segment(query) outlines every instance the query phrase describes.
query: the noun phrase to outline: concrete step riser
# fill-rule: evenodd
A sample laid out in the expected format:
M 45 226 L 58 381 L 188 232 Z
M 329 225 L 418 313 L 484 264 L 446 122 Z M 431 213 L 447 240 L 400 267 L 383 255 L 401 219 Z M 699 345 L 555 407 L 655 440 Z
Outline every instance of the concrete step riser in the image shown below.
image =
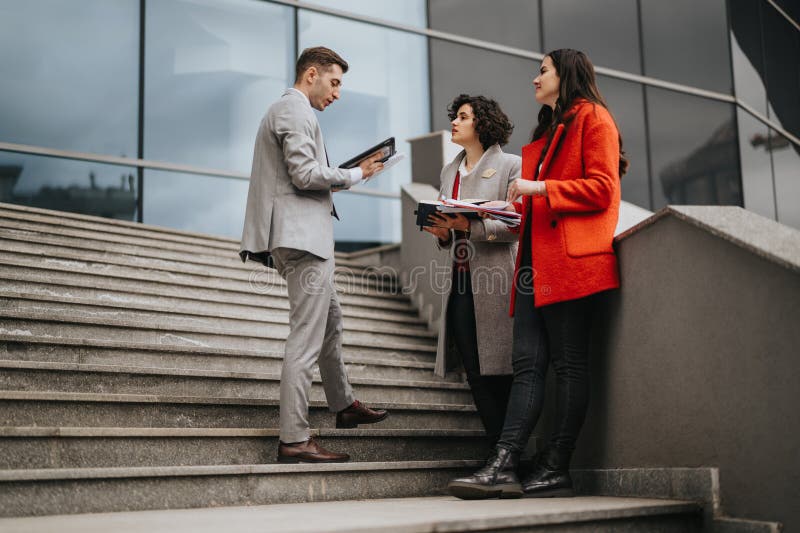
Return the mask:
M 263 475 L 169 477 L 0 483 L 0 512 L 4 516 L 21 516 L 104 512 L 155 509 L 248 505 L 404 497 L 442 494 L 449 479 L 470 472 L 471 468 L 396 470 L 372 472 L 292 472 L 283 474 Z
M 65 290 L 81 289 L 112 292 L 133 297 L 156 297 L 171 298 L 200 307 L 221 305 L 225 309 L 248 310 L 263 309 L 267 312 L 288 311 L 289 303 L 287 295 L 252 294 L 179 286 L 167 285 L 160 283 L 90 275 L 82 273 L 43 269 L 32 266 L 21 267 L 0 264 L 0 281 L 11 286 L 18 283 L 46 284 L 59 287 Z M 425 323 L 405 306 L 405 311 L 399 309 L 398 305 L 394 304 L 384 310 L 379 302 L 372 306 L 365 306 L 354 304 L 348 295 L 339 295 L 344 317 L 355 317 L 384 322 L 401 323 L 423 328 Z
M 32 243 L 2 238 L 0 233 L 0 241 L 4 250 L 10 253 L 24 254 L 69 260 L 75 260 L 143 269 L 207 277 L 244 281 L 249 281 L 256 275 L 261 282 L 276 286 L 286 287 L 285 282 L 275 270 L 259 265 L 250 264 L 247 269 L 233 269 L 218 265 L 199 265 L 184 258 L 183 262 L 97 251 L 89 249 L 77 249 L 64 246 L 44 243 Z M 357 287 L 371 288 L 380 293 L 391 295 L 397 294 L 397 284 L 393 277 L 347 267 L 337 267 L 335 280 L 341 285 Z
M 279 437 L 116 437 L 112 438 L 48 437 L 44 438 L 0 438 L 0 469 L 73 468 L 106 467 L 186 466 L 275 463 Z M 353 461 L 472 460 L 484 459 L 488 448 L 488 442 L 482 437 L 367 437 L 324 436 L 319 439 L 327 449 L 349 453 Z
M 112 277 L 164 283 L 168 284 L 193 287 L 197 286 L 229 291 L 282 296 L 286 296 L 286 285 L 280 277 L 274 275 L 274 271 L 256 270 L 247 279 L 241 280 L 219 277 L 189 274 L 184 272 L 174 272 L 148 268 L 86 261 L 77 253 L 74 258 L 61 258 L 32 253 L 19 253 L 0 250 L 0 263 L 26 267 L 31 266 Z M 401 305 L 396 307 L 409 309 L 406 296 L 360 284 L 354 276 L 335 277 L 334 284 L 338 292 L 352 296 L 354 303 L 380 300 Z
M 13 271 L 24 272 L 28 269 L 78 274 L 94 279 L 101 278 L 109 280 L 126 280 L 129 284 L 149 283 L 162 288 L 169 287 L 180 289 L 180 294 L 185 294 L 193 288 L 202 288 L 206 294 L 226 294 L 230 297 L 241 297 L 247 295 L 262 297 L 267 296 L 287 299 L 286 286 L 273 284 L 261 279 L 256 273 L 251 281 L 242 281 L 205 277 L 111 265 L 84 262 L 77 260 L 66 260 L 20 254 L 6 253 L 0 250 L 0 264 L 16 267 Z M 413 315 L 415 311 L 406 297 L 387 294 L 346 284 L 336 283 L 341 302 L 349 305 L 404 312 Z M 259 297 L 253 303 L 264 302 Z
M 18 336 L 20 341 L 24 341 L 25 336 L 51 336 L 53 341 L 87 339 L 111 342 L 122 339 L 127 342 L 156 347 L 161 346 L 177 346 L 252 351 L 263 353 L 283 354 L 285 341 L 281 339 L 276 339 L 210 334 L 191 332 L 175 332 L 160 330 L 116 326 L 58 322 L 47 322 L 32 317 L 29 319 L 3 318 L 0 324 L 0 333 Z M 396 357 L 406 360 L 429 362 L 433 360 L 434 354 L 432 350 L 397 349 L 388 344 L 384 347 L 363 346 L 351 343 L 353 337 L 345 331 L 343 352 L 356 356 L 365 356 L 385 359 Z
M 113 312 L 119 310 L 169 314 L 171 323 L 174 319 L 172 315 L 188 315 L 190 319 L 212 320 L 215 325 L 223 326 L 227 323 L 239 325 L 289 324 L 288 311 L 276 309 L 246 307 L 230 304 L 215 304 L 162 296 L 146 296 L 134 294 L 77 287 L 66 287 L 58 285 L 30 282 L 11 281 L 0 285 L 0 298 L 19 299 L 31 302 L 50 302 L 56 307 L 64 305 L 80 305 L 84 309 L 107 309 Z M 382 321 L 349 316 L 344 318 L 345 329 L 349 329 L 389 335 L 399 340 L 421 338 L 434 338 L 423 326 L 396 324 L 388 325 Z
M 282 366 L 282 356 L 277 354 L 271 357 L 243 356 L 226 354 L 171 352 L 79 346 L 36 344 L 0 340 L 0 360 L 131 366 L 147 368 L 176 368 L 244 372 L 269 373 L 280 374 Z M 348 375 L 355 378 L 376 378 L 383 379 L 439 382 L 443 380 L 433 374 L 432 366 L 428 365 L 421 368 L 378 364 L 377 360 L 361 359 L 354 359 L 345 354 L 345 359 Z M 451 382 L 461 382 L 460 374 L 450 373 L 444 381 Z
M 233 428 L 270 428 L 279 427 L 278 405 L 265 405 L 174 403 L 80 401 L 0 400 L 0 424 L 7 427 L 40 426 L 130 427 Z M 391 408 L 389 417 L 380 423 L 380 428 L 391 429 L 425 428 L 482 430 L 481 422 L 474 410 L 412 410 Z M 336 416 L 325 407 L 311 406 L 309 413 L 309 424 L 316 428 L 333 428 Z
M 108 304 L 100 300 L 81 301 L 77 295 L 67 293 L 37 294 L 20 297 L 11 289 L 0 289 L 0 312 L 3 316 L 36 317 L 45 320 L 65 320 L 72 322 L 97 323 L 152 329 L 275 338 L 284 339 L 289 335 L 288 312 L 268 311 L 272 316 L 265 317 L 269 321 L 262 321 L 255 318 L 227 318 L 211 314 L 205 314 L 189 309 L 187 314 L 180 313 L 180 309 L 171 309 L 162 305 L 160 309 L 142 304 L 134 306 L 115 302 Z M 352 318 L 344 319 L 346 342 L 377 342 L 389 345 L 433 346 L 435 342 L 433 335 L 404 329 L 401 325 L 387 326 L 378 322 Z M 257 309 L 254 315 L 264 311 Z
M 14 224 L 4 224 L 0 218 L 0 240 L 14 241 L 59 246 L 75 250 L 88 250 L 99 252 L 174 262 L 182 262 L 186 264 L 186 254 L 167 250 L 109 242 L 86 237 L 80 238 L 68 236 L 62 228 L 51 226 L 42 226 L 39 230 L 22 229 Z M 191 265 L 202 265 L 248 272 L 256 268 L 257 264 L 252 262 L 244 263 L 240 260 L 238 254 L 233 254 L 226 259 L 214 256 L 208 257 L 202 255 L 203 247 L 198 247 L 191 259 Z M 387 279 L 392 278 L 393 271 L 384 267 L 362 264 L 336 257 L 336 264 L 351 272 L 372 274 L 376 272 L 381 274 L 380 279 Z M 396 275 L 391 283 L 397 284 Z
M 244 379 L 201 377 L 181 375 L 158 375 L 106 372 L 55 370 L 37 370 L 2 368 L 0 372 L 0 390 L 13 391 L 44 391 L 93 393 L 175 395 L 193 397 L 254 398 L 279 399 L 279 379 Z M 358 398 L 366 402 L 431 403 L 454 405 L 468 405 L 473 401 L 469 390 L 449 390 L 394 386 L 387 384 L 354 383 L 353 387 Z M 311 386 L 310 397 L 311 401 L 325 401 L 325 394 L 321 383 L 315 382 Z

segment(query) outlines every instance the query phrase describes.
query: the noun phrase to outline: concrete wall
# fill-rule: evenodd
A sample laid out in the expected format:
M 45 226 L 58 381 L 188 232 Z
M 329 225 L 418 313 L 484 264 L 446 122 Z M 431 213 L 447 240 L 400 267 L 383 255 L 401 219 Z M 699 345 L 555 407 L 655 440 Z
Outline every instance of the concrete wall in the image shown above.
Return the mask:
M 723 232 L 693 220 L 669 214 L 630 232 L 617 242 L 623 287 L 607 296 L 596 331 L 596 353 L 592 354 L 593 389 L 590 410 L 576 453 L 574 467 L 719 466 L 723 509 L 731 516 L 784 522 L 787 531 L 800 530 L 800 265 L 800 233 L 739 208 L 691 208 L 724 213 Z M 737 242 L 736 232 L 748 243 Z M 535 433 L 545 437 L 543 426 Z
M 403 186 L 401 191 L 402 213 L 402 240 L 400 250 L 400 277 L 404 292 L 409 295 L 420 314 L 427 322 L 432 331 L 438 330 L 442 306 L 442 289 L 441 285 L 444 275 L 436 272 L 447 272 L 451 264 L 448 252 L 439 250 L 432 235 L 424 231 L 419 231 L 414 213 L 419 202 L 423 200 L 437 200 L 438 189 L 426 184 L 412 183 Z

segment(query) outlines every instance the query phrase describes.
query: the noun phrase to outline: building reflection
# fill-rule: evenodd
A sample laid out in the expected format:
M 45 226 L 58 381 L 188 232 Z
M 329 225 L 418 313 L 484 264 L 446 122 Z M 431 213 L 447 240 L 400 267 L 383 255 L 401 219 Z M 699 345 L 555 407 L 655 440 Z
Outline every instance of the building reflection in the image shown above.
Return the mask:
M 63 186 L 44 185 L 31 192 L 16 192 L 15 190 L 24 169 L 22 165 L 0 165 L 0 202 L 12 203 L 34 207 L 64 211 L 123 220 L 135 220 L 137 206 L 136 177 L 131 173 L 120 175 L 120 186 L 98 186 L 95 173 L 90 171 L 88 186 L 75 185 Z

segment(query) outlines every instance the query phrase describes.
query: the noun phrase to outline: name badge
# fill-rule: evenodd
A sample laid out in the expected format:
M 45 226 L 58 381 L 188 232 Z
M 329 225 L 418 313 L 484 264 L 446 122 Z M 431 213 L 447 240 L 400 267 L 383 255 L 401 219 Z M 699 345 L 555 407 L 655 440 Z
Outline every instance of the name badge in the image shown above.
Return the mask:
M 481 177 L 484 178 L 491 178 L 494 174 L 495 176 L 497 170 L 489 168 L 491 169 L 487 169 L 482 173 Z

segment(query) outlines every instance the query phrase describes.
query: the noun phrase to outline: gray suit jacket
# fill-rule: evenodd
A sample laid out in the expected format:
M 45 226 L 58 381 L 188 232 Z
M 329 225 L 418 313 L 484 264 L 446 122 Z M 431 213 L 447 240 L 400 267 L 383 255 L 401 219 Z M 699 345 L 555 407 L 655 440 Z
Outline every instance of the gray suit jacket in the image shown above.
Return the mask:
M 478 350 L 481 375 L 500 375 L 512 373 L 511 354 L 513 321 L 509 315 L 509 306 L 517 248 L 518 234 L 511 232 L 501 221 L 482 219 L 470 221 L 470 241 L 473 246 L 473 254 L 470 258 L 470 270 L 474 301 Z M 460 185 L 460 198 L 468 199 L 505 200 L 509 183 L 520 177 L 521 161 L 519 156 L 504 153 L 498 144 L 488 148 L 478 163 Z M 450 294 L 446 292 L 443 296 L 443 311 L 440 326 L 435 373 L 441 376 L 460 365 L 460 357 L 447 330 L 447 308 Z M 444 167 L 441 173 L 441 193 L 450 198 L 456 173 L 465 155 L 463 150 L 454 160 Z M 448 276 L 453 272 L 448 269 Z
M 293 90 L 287 90 L 280 99 L 271 106 L 260 124 L 256 138 L 240 252 L 243 262 L 251 254 L 265 258 L 271 250 L 281 247 L 304 250 L 326 260 L 333 255 L 334 245 L 332 216 L 333 208 L 331 189 L 350 187 L 350 171 L 328 167 L 322 134 L 318 121 L 311 107 L 304 97 Z

